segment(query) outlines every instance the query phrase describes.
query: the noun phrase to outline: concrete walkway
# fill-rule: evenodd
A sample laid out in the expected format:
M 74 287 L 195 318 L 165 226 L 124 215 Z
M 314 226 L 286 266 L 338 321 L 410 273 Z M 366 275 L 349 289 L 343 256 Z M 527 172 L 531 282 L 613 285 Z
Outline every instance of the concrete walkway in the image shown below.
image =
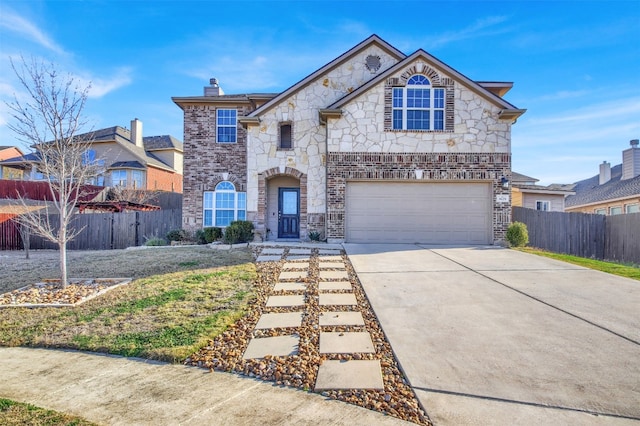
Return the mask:
M 111 425 L 352 425 L 360 424 L 375 425 L 410 425 L 411 423 L 341 402 L 328 400 L 320 395 L 272 385 L 268 383 L 226 373 L 212 372 L 198 368 L 151 362 L 144 360 L 71 351 L 19 348 L 0 348 L 0 397 L 11 399 L 80 416 L 98 424 Z
M 590 270 L 557 261 L 502 248 L 490 247 L 447 248 L 410 245 L 367 245 L 345 244 L 345 248 L 377 316 L 408 379 L 435 425 L 504 425 L 521 424 L 640 425 L 640 282 Z

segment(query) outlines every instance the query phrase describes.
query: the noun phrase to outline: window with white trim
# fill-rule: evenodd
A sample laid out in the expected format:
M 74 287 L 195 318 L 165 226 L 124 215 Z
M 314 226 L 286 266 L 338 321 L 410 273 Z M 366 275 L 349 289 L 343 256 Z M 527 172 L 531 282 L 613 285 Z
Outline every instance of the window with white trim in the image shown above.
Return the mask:
M 614 207 L 610 207 L 609 212 L 610 215 L 617 215 L 622 214 L 622 208 L 621 206 L 618 206 Z
M 543 211 L 550 211 L 550 201 L 538 200 L 536 202 L 536 210 Z
M 640 211 L 640 204 L 636 204 L 627 204 L 625 207 L 625 213 L 639 213 Z
M 598 208 L 594 210 L 594 213 L 597 214 L 606 215 L 606 208 Z
M 144 176 L 143 171 L 137 170 L 133 170 L 131 171 L 132 177 L 132 181 L 134 190 L 135 189 L 142 189 L 145 187 L 143 186 Z
M 216 114 L 216 143 L 237 143 L 237 111 L 234 109 L 217 109 Z
M 445 88 L 440 88 L 432 87 L 431 83 L 427 77 L 423 75 L 418 74 L 411 77 L 407 82 L 406 87 L 394 87 L 392 93 L 392 129 L 399 130 L 445 130 Z
M 230 181 L 222 181 L 216 185 L 215 191 L 205 191 L 203 195 L 203 227 L 209 227 L 213 226 L 220 227 L 227 227 L 232 221 L 239 220 L 246 220 L 246 192 L 236 192 L 235 186 Z
M 111 178 L 112 186 L 127 186 L 127 171 L 125 170 L 112 170 L 111 173 Z

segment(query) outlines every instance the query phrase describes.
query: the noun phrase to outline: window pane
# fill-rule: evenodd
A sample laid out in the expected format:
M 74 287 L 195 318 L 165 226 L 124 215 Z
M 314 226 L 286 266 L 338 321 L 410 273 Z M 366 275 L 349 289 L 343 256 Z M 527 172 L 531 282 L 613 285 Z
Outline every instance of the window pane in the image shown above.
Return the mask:
M 434 99 L 433 105 L 434 103 L 434 108 L 444 108 L 444 89 L 434 89 L 433 97 Z
M 407 130 L 429 130 L 430 111 L 426 110 L 407 110 Z
M 434 130 L 444 130 L 444 111 L 440 110 L 435 110 L 434 113 Z
M 217 113 L 216 121 L 217 125 L 216 132 L 216 139 L 218 143 L 236 143 L 237 117 L 237 111 L 233 109 L 219 109 L 215 112 Z
M 222 181 L 216 185 L 216 191 L 226 190 L 235 191 L 235 187 L 231 182 L 227 181 Z
M 403 96 L 403 89 L 399 88 L 394 88 L 393 91 L 393 107 L 396 108 L 401 108 L 403 105 L 403 100 L 402 102 Z
M 626 213 L 636 213 L 640 212 L 640 204 L 632 204 L 626 206 Z
M 430 85 L 430 80 L 429 82 L 428 78 L 423 75 L 418 74 L 413 76 L 408 80 L 407 85 Z
M 280 148 L 284 148 L 287 149 L 292 147 L 292 139 L 291 124 L 282 124 L 280 128 Z
M 215 226 L 225 227 L 229 225 L 234 219 L 234 210 L 216 210 L 216 213 Z
M 212 209 L 213 207 L 213 192 L 204 192 L 203 202 L 205 210 L 206 209 Z
M 246 211 L 244 210 L 238 210 L 238 215 L 237 220 L 246 220 Z
M 282 214 L 297 214 L 298 210 L 298 193 L 293 191 L 282 191 Z
M 216 192 L 216 209 L 235 209 L 235 193 L 231 192 Z
M 240 192 L 242 193 L 237 193 L 238 201 L 238 203 L 237 208 L 240 210 L 246 210 L 246 193 L 244 193 Z
M 394 110 L 393 113 L 393 129 L 402 129 L 403 111 L 401 110 Z
M 204 213 L 204 226 L 207 227 L 213 226 L 213 219 L 212 221 L 213 211 L 211 210 L 205 210 Z

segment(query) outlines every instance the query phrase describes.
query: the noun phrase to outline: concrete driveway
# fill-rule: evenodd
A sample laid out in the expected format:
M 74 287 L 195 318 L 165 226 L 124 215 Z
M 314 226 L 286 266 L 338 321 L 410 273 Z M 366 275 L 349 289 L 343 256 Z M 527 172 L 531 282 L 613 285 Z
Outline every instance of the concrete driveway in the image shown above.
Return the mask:
M 640 282 L 594 271 L 557 261 L 497 247 L 455 247 L 404 245 L 345 244 L 345 248 L 370 301 L 406 375 L 435 425 L 489 425 L 536 424 L 607 425 L 640 424 Z

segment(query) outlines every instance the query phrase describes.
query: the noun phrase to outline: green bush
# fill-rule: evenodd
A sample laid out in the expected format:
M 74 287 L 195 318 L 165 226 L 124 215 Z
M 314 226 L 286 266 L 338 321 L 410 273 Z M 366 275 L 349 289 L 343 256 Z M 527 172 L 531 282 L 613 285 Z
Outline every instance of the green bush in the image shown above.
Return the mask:
M 207 243 L 211 243 L 213 242 L 221 239 L 223 235 L 223 232 L 221 228 L 217 227 L 207 227 L 203 229 L 205 242 Z
M 147 246 L 165 246 L 167 245 L 167 241 L 166 243 L 165 239 L 158 237 L 154 237 L 147 240 L 144 245 Z
M 200 245 L 206 244 L 207 243 L 204 230 L 197 230 L 195 233 L 195 242 Z
M 253 240 L 253 233 L 254 227 L 252 221 L 234 221 L 224 230 L 224 242 L 228 244 L 232 244 L 249 242 Z
M 321 236 L 320 232 L 316 231 L 313 231 L 309 232 L 309 237 L 311 241 L 320 241 Z
M 506 238 L 510 246 L 515 247 L 522 247 L 527 245 L 529 241 L 527 228 L 525 224 L 521 222 L 513 222 L 509 227 L 506 234 Z
M 172 230 L 167 233 L 166 238 L 167 240 L 172 241 L 188 241 L 189 239 L 189 234 L 183 229 L 175 229 L 177 230 Z

